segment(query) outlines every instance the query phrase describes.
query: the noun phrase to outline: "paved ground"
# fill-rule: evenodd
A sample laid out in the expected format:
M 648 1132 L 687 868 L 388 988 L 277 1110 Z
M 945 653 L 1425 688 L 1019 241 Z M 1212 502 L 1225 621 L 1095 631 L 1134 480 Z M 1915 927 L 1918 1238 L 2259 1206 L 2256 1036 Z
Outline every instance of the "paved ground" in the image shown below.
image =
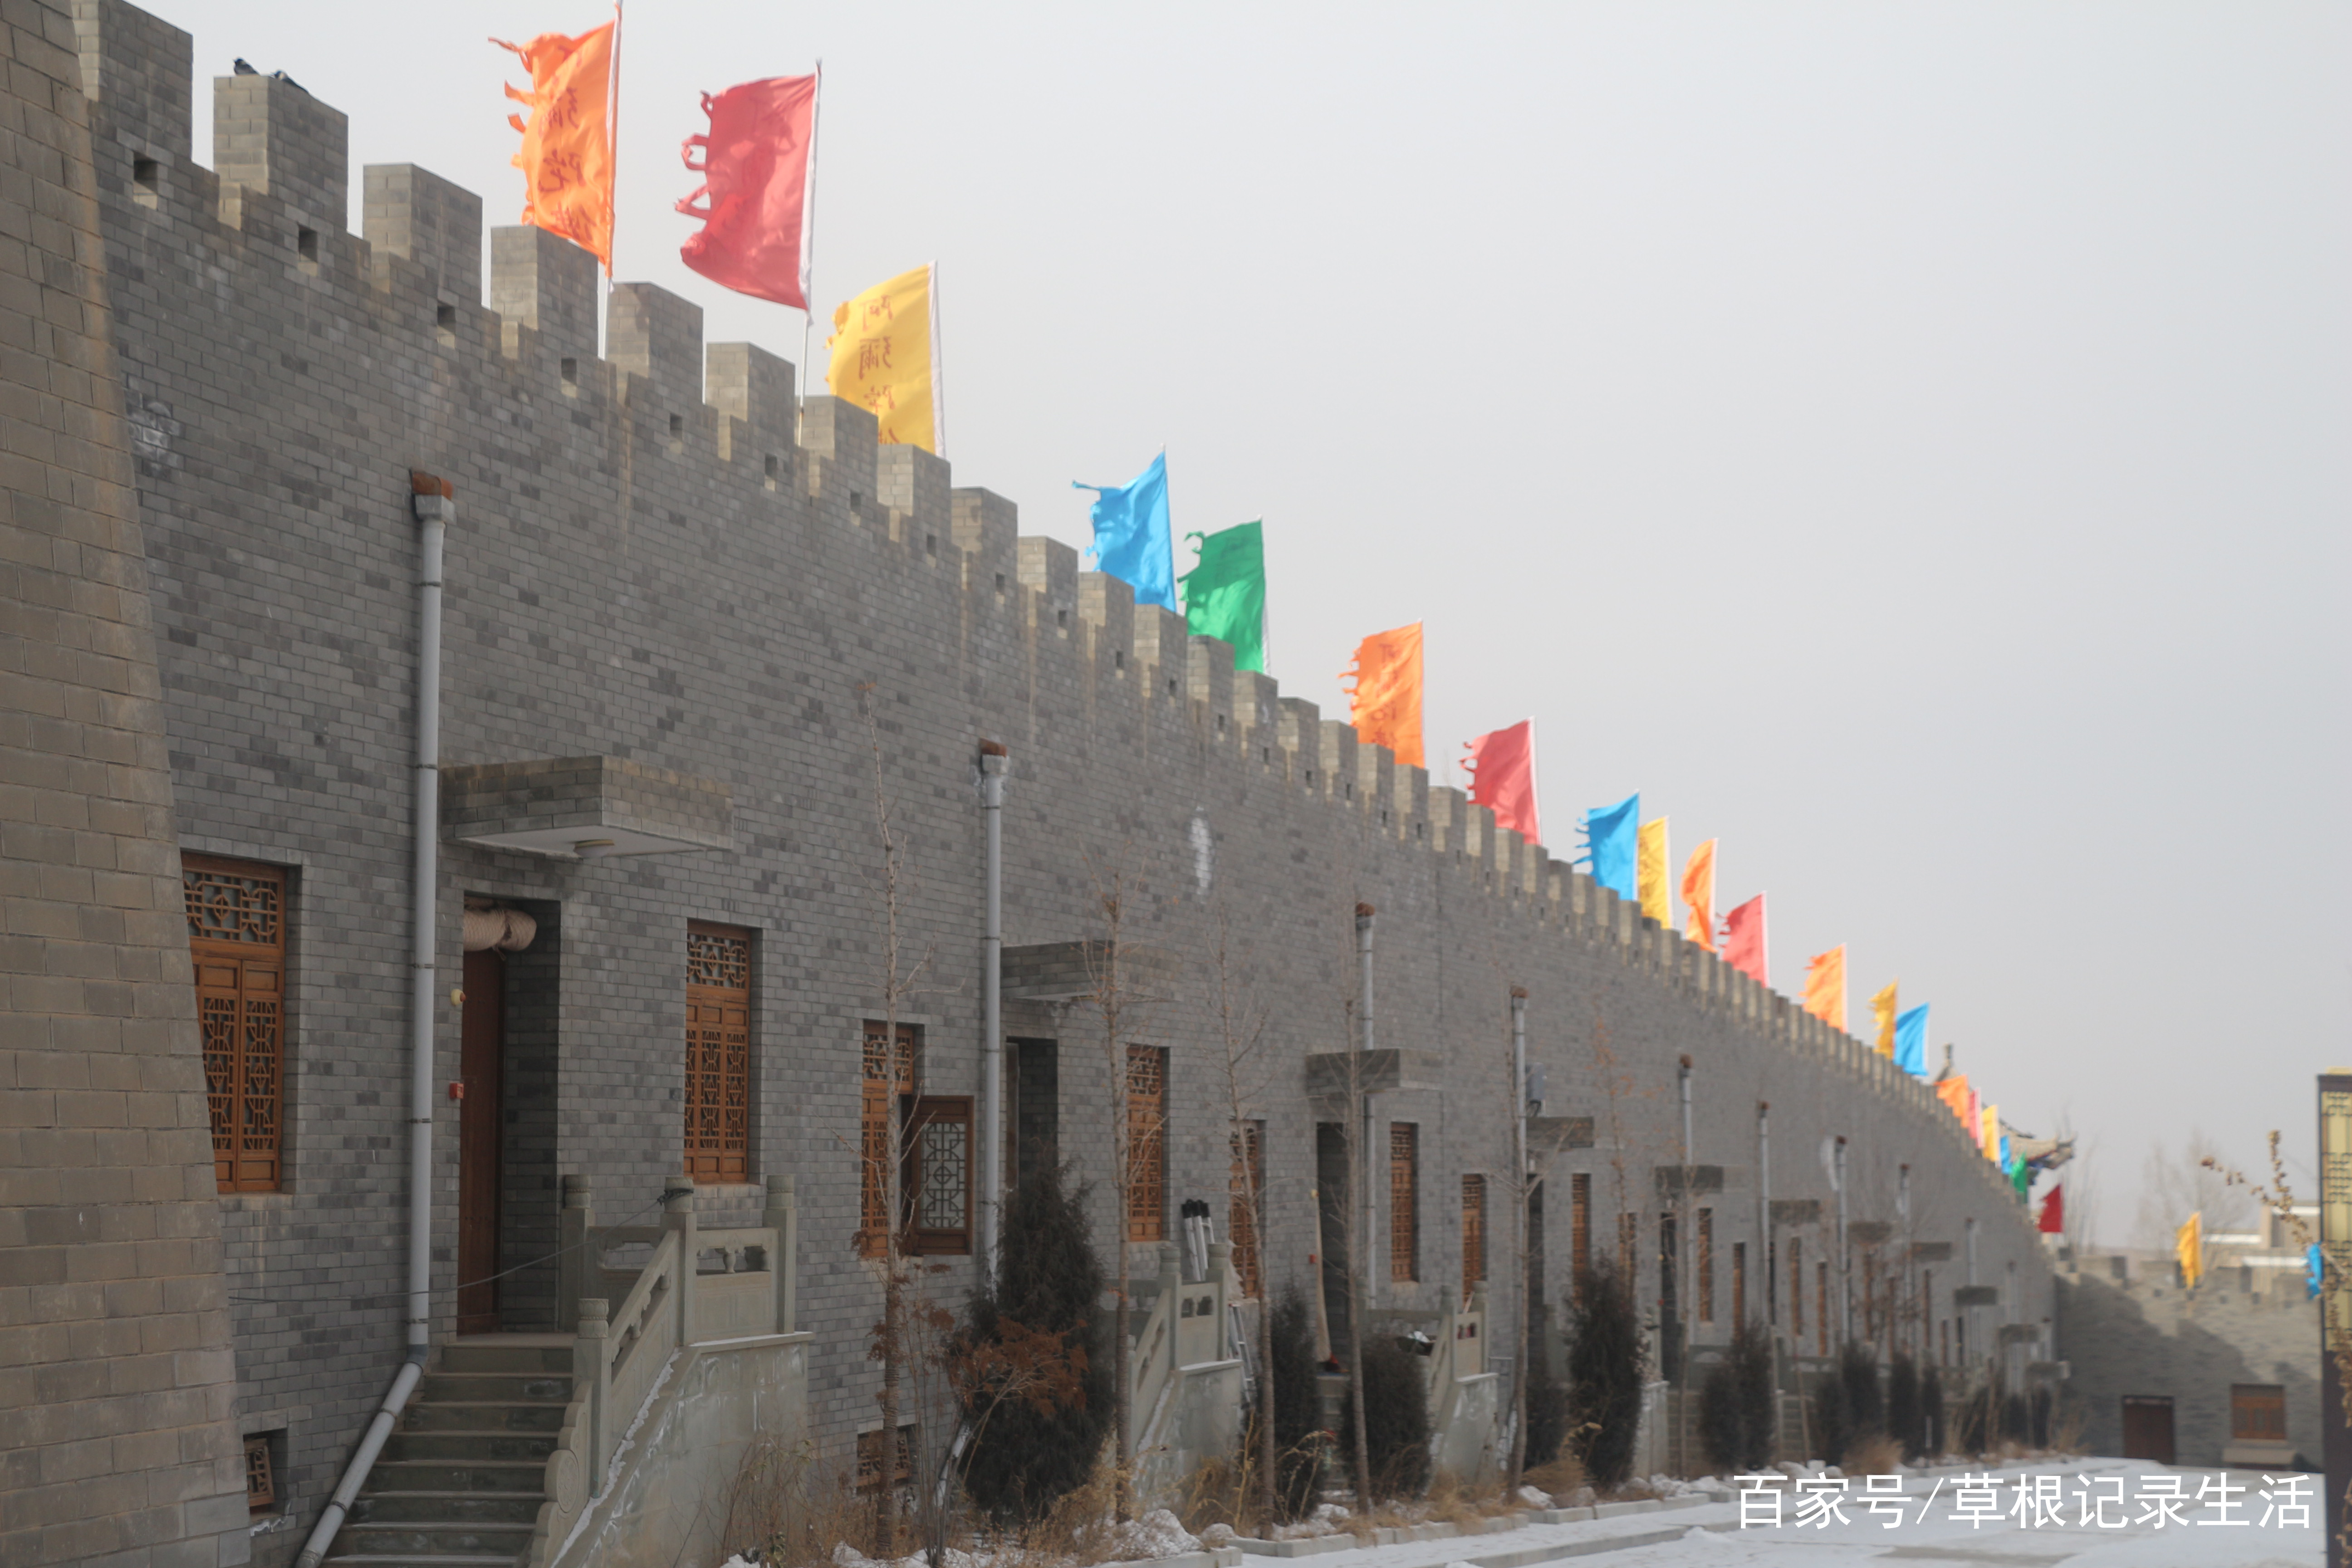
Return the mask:
M 1980 1568 L 2319 1568 L 2324 1557 L 2317 1477 L 2300 1478 L 2309 1524 L 2294 1523 L 2297 1498 L 2256 1474 L 2176 1470 L 2137 1461 L 2094 1459 L 2062 1465 L 2025 1465 L 1993 1471 L 1997 1485 L 1963 1488 L 1961 1470 L 1904 1477 L 1901 1491 L 1867 1492 L 1858 1479 L 1844 1491 L 1841 1523 L 1792 1487 L 1781 1494 L 1781 1524 L 1740 1529 L 1741 1503 L 1727 1502 L 1603 1521 L 1538 1526 L 1482 1537 L 1371 1548 L 1297 1560 L 1300 1568 L 1521 1568 L 1594 1555 L 1609 1568 L 1797 1568 L 1874 1563 Z M 2021 1480 L 2031 1500 L 2019 1510 Z M 1751 1518 L 1769 1512 L 1751 1500 Z

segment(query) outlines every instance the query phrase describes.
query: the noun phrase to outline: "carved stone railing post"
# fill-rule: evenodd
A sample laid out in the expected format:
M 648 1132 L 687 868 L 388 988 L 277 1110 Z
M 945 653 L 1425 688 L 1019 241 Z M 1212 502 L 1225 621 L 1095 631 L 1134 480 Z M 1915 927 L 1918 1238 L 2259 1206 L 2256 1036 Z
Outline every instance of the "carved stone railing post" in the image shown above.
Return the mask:
M 588 1489 L 591 1496 L 599 1494 L 609 1457 L 607 1426 L 610 1382 L 610 1362 L 608 1334 L 608 1301 L 602 1298 L 584 1298 L 577 1302 L 578 1323 L 573 1348 L 575 1394 L 584 1387 L 588 1395 L 586 1458 L 589 1465 Z
M 664 1206 L 664 1228 L 677 1234 L 678 1241 L 675 1261 L 677 1287 L 677 1344 L 683 1347 L 695 1342 L 694 1298 L 698 1247 L 695 1203 L 695 1184 L 691 1177 L 681 1174 L 672 1177 Z
M 766 1201 L 761 1225 L 774 1233 L 775 1241 L 769 1265 L 776 1288 L 775 1327 L 778 1333 L 796 1332 L 797 1218 L 795 1180 L 792 1174 L 770 1173 L 766 1178 Z
M 561 1214 L 557 1331 L 572 1333 L 578 1329 L 579 1301 L 595 1276 L 598 1261 L 592 1254 L 588 1243 L 593 1228 L 591 1180 L 584 1174 L 566 1174 L 562 1178 L 562 1204 Z

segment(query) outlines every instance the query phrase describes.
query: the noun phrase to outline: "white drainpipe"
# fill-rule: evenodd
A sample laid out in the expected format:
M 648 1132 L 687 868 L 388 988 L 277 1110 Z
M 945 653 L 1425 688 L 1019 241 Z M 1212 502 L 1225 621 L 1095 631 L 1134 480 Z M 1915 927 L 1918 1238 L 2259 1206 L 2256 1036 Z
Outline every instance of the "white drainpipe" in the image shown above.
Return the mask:
M 1362 1178 L 1364 1189 L 1359 1209 L 1361 1215 L 1362 1257 L 1350 1260 L 1362 1282 L 1362 1296 L 1368 1309 L 1374 1299 L 1378 1274 L 1372 1263 L 1377 1220 L 1379 1152 L 1375 1138 L 1375 1103 L 1371 1093 L 1361 1094 Z M 1370 903 L 1358 903 L 1355 921 L 1360 965 L 1359 984 L 1360 1050 L 1368 1055 L 1376 1047 L 1373 998 L 1373 942 L 1376 910 Z M 1360 1333 L 1362 1325 L 1350 1321 L 1350 1333 Z
M 1001 742 L 982 741 L 980 787 L 985 835 L 984 916 L 981 1078 L 982 1101 L 980 1207 L 980 1266 L 984 1275 L 992 1279 L 999 1250 L 1003 1158 L 1002 976 L 1002 814 L 1009 757 Z
M 297 1560 L 297 1568 L 318 1568 L 421 1378 L 430 1347 L 431 1206 L 438 813 L 438 749 L 442 580 L 446 532 L 455 512 L 453 488 L 446 480 L 413 473 L 412 511 L 420 529 L 414 788 L 410 1167 L 406 1348 L 403 1364 Z

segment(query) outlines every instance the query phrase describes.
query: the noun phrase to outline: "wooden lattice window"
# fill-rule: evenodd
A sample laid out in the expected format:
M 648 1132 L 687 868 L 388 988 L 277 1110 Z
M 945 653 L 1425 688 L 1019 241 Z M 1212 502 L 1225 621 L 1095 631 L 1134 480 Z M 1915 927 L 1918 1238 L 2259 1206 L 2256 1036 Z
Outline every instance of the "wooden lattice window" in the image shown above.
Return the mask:
M 1265 1190 L 1263 1121 L 1243 1121 L 1234 1142 L 1229 1213 L 1233 1263 L 1243 1300 L 1263 1299 L 1263 1278 L 1260 1242 Z
M 750 1180 L 751 1032 L 751 932 L 740 929 L 692 921 L 688 929 L 684 1140 L 685 1173 L 700 1181 L 740 1184 Z
M 1792 1237 L 1789 1242 L 1789 1262 L 1791 1305 L 1791 1332 L 1797 1340 L 1801 1341 L 1805 1324 L 1804 1304 L 1805 1297 L 1801 1239 Z
M 276 1191 L 281 1179 L 285 1019 L 286 877 L 282 868 L 189 855 L 184 858 L 184 899 L 191 942 L 217 1186 L 221 1192 Z
M 902 1197 L 901 1247 L 904 1252 L 919 1255 L 969 1254 L 972 1222 L 972 1101 L 969 1097 L 922 1097 L 914 1100 L 907 1113 L 903 1137 L 900 1186 Z
M 244 1437 L 245 1468 L 249 1513 L 260 1513 L 273 1509 L 277 1502 L 269 1436 L 265 1433 Z
M 1710 1208 L 1702 1207 L 1696 1210 L 1695 1241 L 1695 1290 L 1697 1320 L 1704 1324 L 1715 1321 L 1714 1293 L 1713 1215 Z
M 896 1051 L 891 1050 L 885 1023 L 868 1020 L 864 1026 L 862 1038 L 861 1164 L 860 1223 L 856 1244 L 860 1257 L 884 1257 L 888 1246 L 888 1213 L 892 1131 L 898 1100 L 914 1091 L 920 1045 L 920 1029 L 913 1024 L 898 1025 Z
M 1129 1045 L 1127 1053 L 1128 1238 L 1131 1242 L 1160 1241 L 1165 1237 L 1167 1053 L 1160 1047 Z
M 1731 1317 L 1735 1331 L 1746 1325 L 1746 1251 L 1745 1243 L 1736 1242 L 1732 1245 L 1731 1293 Z
M 910 1424 L 898 1427 L 893 1444 L 890 1435 L 879 1429 L 859 1434 L 856 1439 L 856 1485 L 858 1491 L 869 1493 L 878 1490 L 882 1485 L 886 1448 L 890 1451 L 889 1479 L 893 1486 L 908 1485 L 914 1479 L 915 1426 Z
M 1465 1174 L 1462 1179 L 1462 1225 L 1463 1299 L 1466 1305 L 1476 1283 L 1488 1278 L 1486 1253 L 1486 1180 L 1483 1174 Z
M 1391 1122 L 1389 1131 L 1389 1200 L 1390 1279 L 1396 1283 L 1418 1280 L 1417 1124 Z
M 1570 1179 L 1570 1229 L 1571 1300 L 1581 1303 L 1584 1279 L 1591 1266 L 1591 1177 L 1589 1173 L 1573 1173 Z
M 1829 1265 L 1824 1261 L 1817 1264 L 1817 1308 L 1816 1311 L 1817 1353 L 1825 1357 L 1829 1352 L 1829 1342 L 1831 1323 Z
M 2232 1441 L 2245 1442 L 2285 1443 L 2287 1439 L 2285 1393 L 2284 1385 L 2265 1384 L 2231 1384 L 2231 1426 Z

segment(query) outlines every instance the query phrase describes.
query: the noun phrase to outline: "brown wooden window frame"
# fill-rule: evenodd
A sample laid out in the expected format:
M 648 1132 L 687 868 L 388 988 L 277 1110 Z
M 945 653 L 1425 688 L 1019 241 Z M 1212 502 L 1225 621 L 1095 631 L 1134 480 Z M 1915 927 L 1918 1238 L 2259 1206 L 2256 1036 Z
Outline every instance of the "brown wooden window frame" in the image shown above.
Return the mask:
M 1698 1321 L 1712 1325 L 1716 1318 L 1714 1292 L 1715 1274 L 1713 1210 L 1709 1207 L 1700 1207 L 1696 1212 L 1695 1240 L 1695 1293 Z
M 1234 1136 L 1229 1215 L 1232 1265 L 1244 1300 L 1262 1300 L 1264 1289 L 1261 1238 L 1265 1204 L 1265 1123 L 1262 1121 L 1243 1121 Z
M 1588 1173 L 1575 1173 L 1570 1175 L 1570 1294 L 1572 1302 L 1581 1303 L 1584 1278 L 1591 1267 L 1591 1178 Z
M 925 1096 L 906 1097 L 901 1143 L 901 1251 L 913 1256 L 968 1255 L 971 1250 L 974 1192 L 973 1100 L 968 1096 Z M 947 1208 L 936 1207 L 933 1192 L 944 1172 L 960 1191 L 947 1195 Z M 946 1132 L 944 1140 L 933 1137 L 935 1130 Z
M 894 1074 L 885 1021 L 867 1019 L 861 1026 L 860 1213 L 855 1245 L 859 1257 L 878 1259 L 888 1248 L 888 1199 L 890 1145 L 893 1120 L 916 1088 L 922 1045 L 921 1026 L 899 1022 Z
M 2286 1389 L 2283 1384 L 2232 1384 L 2230 1387 L 2230 1413 L 2231 1438 L 2233 1443 L 2288 1443 L 2287 1432 Z
M 1389 1129 L 1389 1216 L 1390 1279 L 1392 1283 L 1418 1282 L 1418 1123 L 1391 1122 Z
M 736 1185 L 751 1181 L 751 1145 L 752 1055 L 751 994 L 756 937 L 751 930 L 697 921 L 688 923 L 684 1086 L 681 1127 L 684 1172 L 698 1182 Z
M 249 1514 L 268 1513 L 278 1506 L 271 1435 L 263 1433 L 246 1436 L 243 1440 L 247 1503 Z
M 188 926 L 217 1190 L 225 1194 L 283 1190 L 289 1002 L 286 983 L 291 886 L 285 868 L 192 853 L 182 858 L 184 906 Z
M 1487 1184 L 1485 1174 L 1465 1173 L 1462 1178 L 1463 1300 L 1467 1305 L 1475 1286 L 1488 1278 L 1486 1241 Z
M 883 1452 L 887 1433 L 880 1427 L 857 1434 L 856 1440 L 856 1489 L 862 1494 L 871 1494 L 880 1489 Z M 916 1424 L 901 1424 L 896 1434 L 893 1487 L 911 1486 L 915 1476 L 914 1458 L 918 1434 Z
M 1130 1044 L 1127 1048 L 1125 1082 L 1127 1114 L 1126 1146 L 1128 1163 L 1125 1219 L 1129 1243 L 1166 1240 L 1168 1054 L 1164 1047 Z

